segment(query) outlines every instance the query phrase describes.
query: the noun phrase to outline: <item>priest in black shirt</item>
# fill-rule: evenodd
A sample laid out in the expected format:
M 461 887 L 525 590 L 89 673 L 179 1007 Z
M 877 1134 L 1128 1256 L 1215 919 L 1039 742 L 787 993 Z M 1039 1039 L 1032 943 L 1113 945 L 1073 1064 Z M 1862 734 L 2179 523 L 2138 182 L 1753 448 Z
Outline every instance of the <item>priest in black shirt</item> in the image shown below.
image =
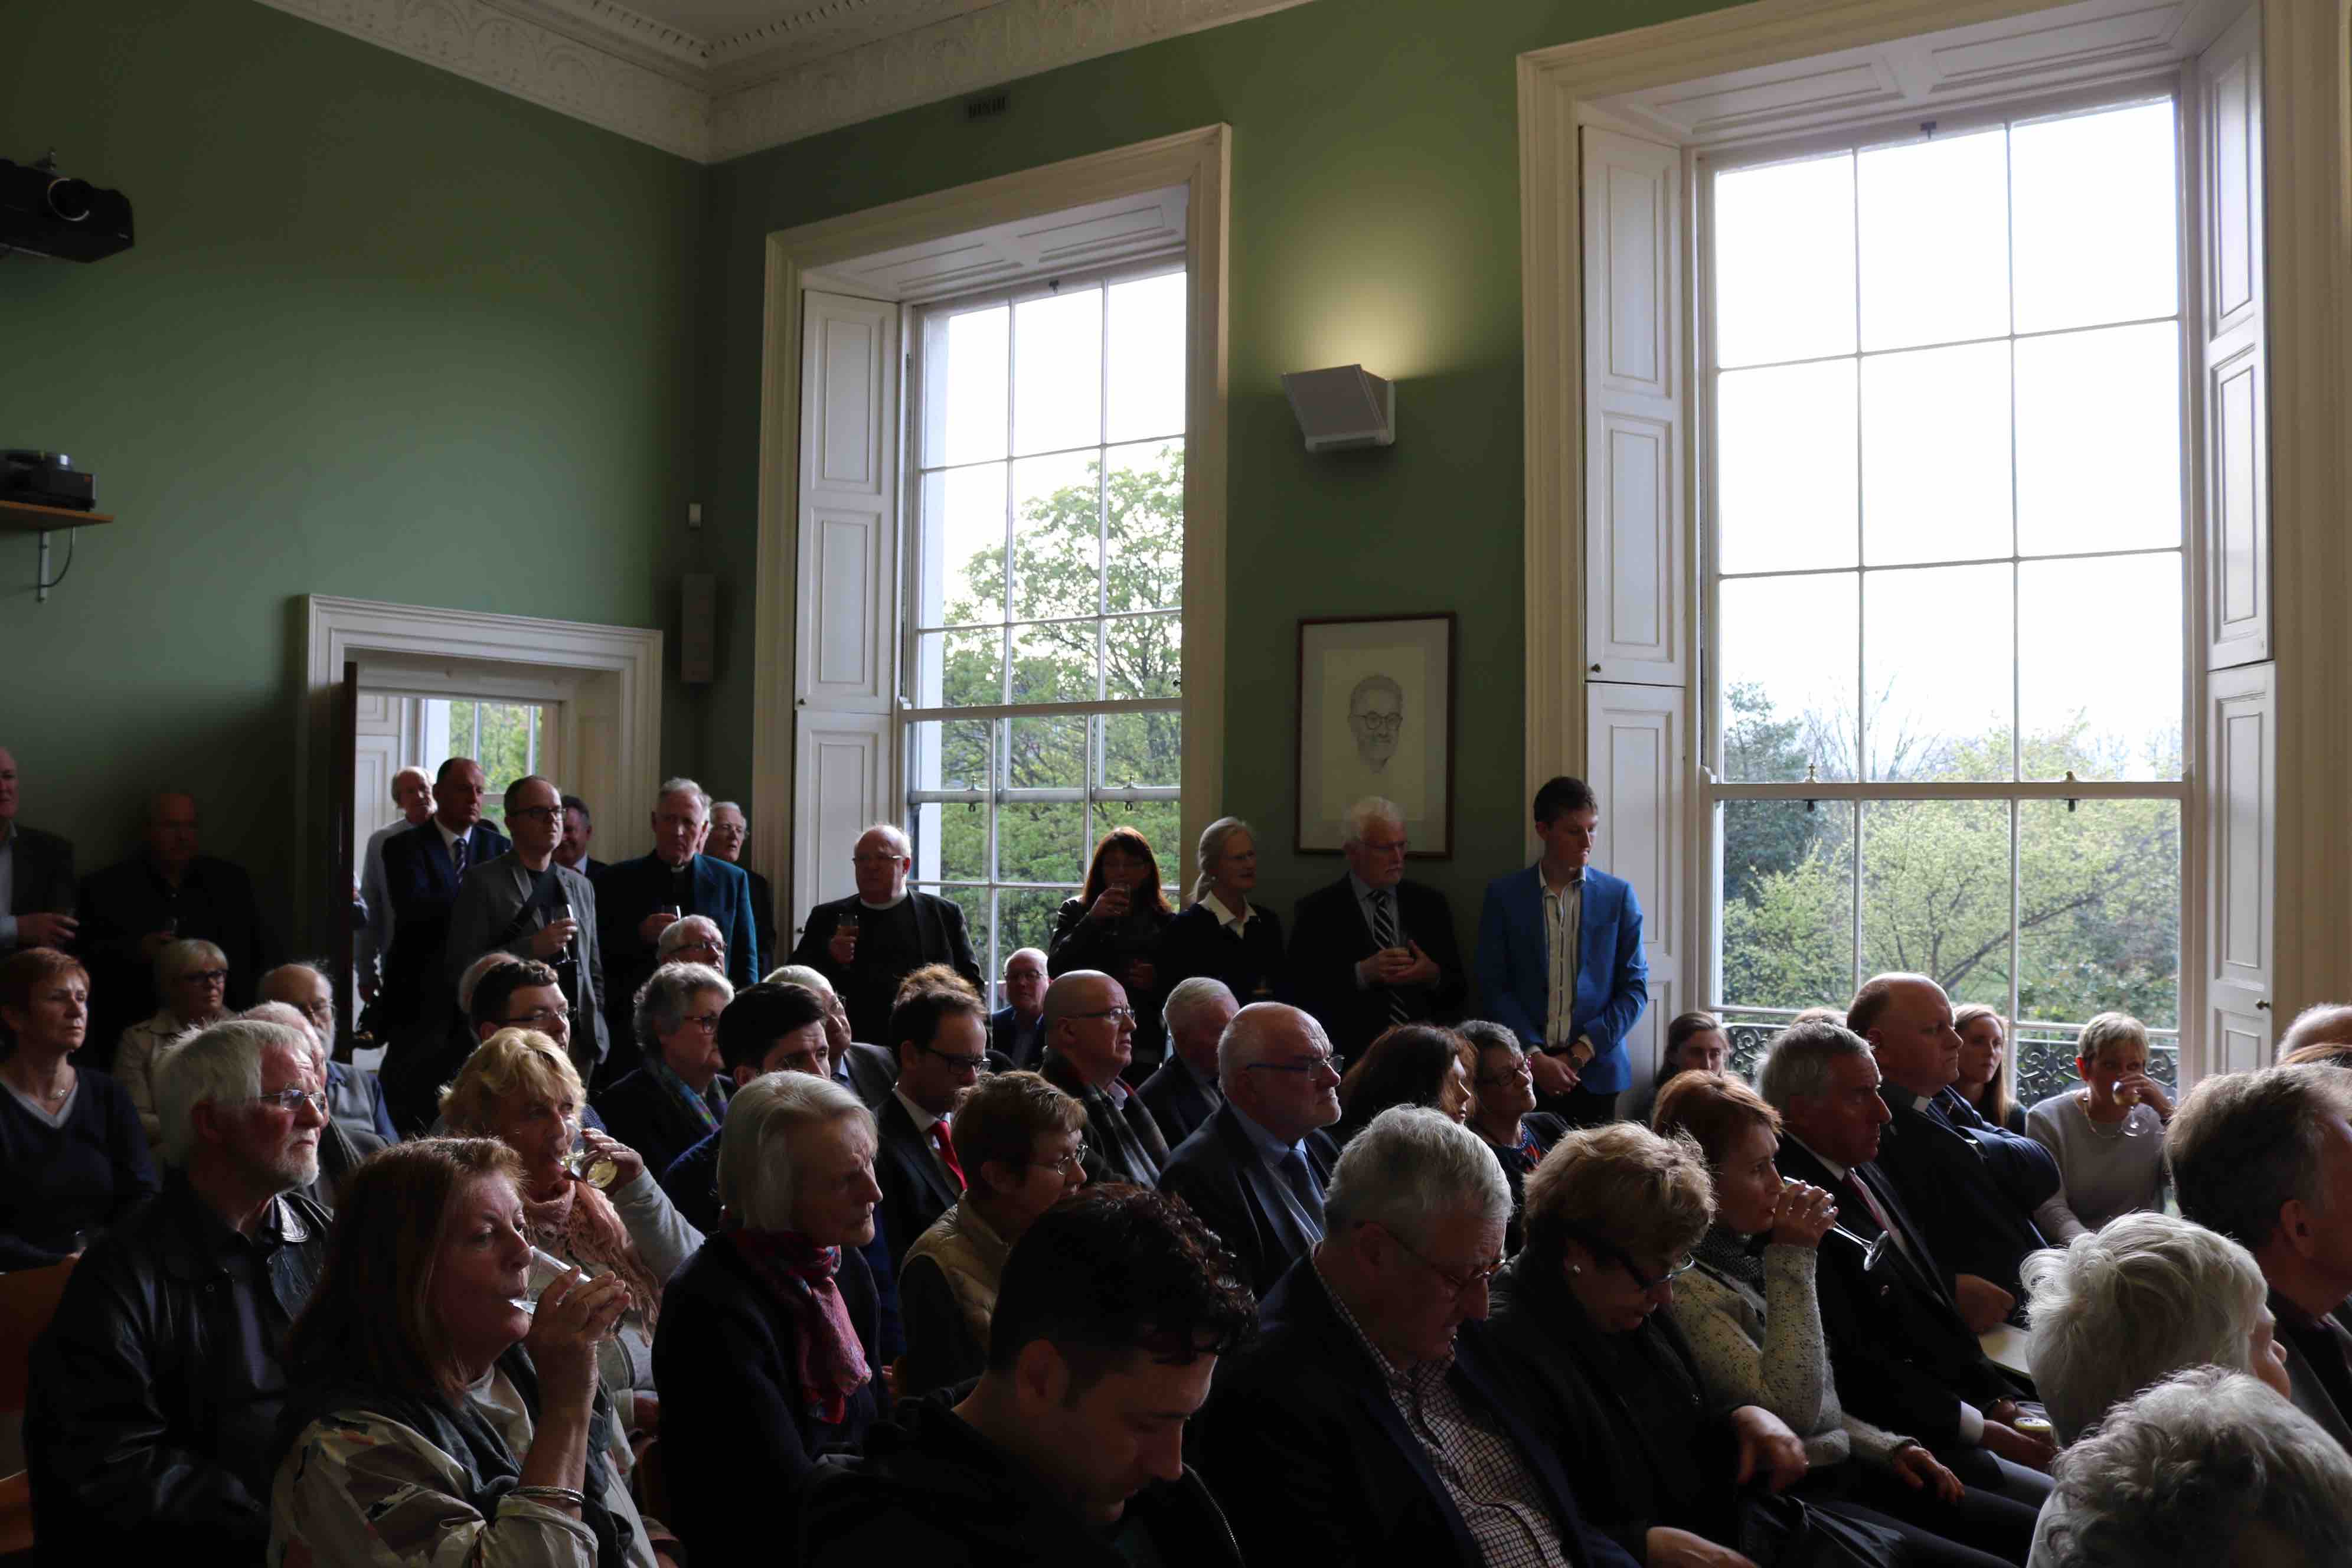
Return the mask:
M 866 830 L 852 853 L 857 892 L 852 897 L 817 905 L 810 911 L 791 962 L 817 969 L 833 984 L 847 1009 L 854 1039 L 873 1043 L 887 1041 L 889 1014 L 901 980 L 925 963 L 947 963 L 984 995 L 961 908 L 947 900 L 908 889 L 907 879 L 912 862 L 910 843 L 897 826 L 882 823 Z

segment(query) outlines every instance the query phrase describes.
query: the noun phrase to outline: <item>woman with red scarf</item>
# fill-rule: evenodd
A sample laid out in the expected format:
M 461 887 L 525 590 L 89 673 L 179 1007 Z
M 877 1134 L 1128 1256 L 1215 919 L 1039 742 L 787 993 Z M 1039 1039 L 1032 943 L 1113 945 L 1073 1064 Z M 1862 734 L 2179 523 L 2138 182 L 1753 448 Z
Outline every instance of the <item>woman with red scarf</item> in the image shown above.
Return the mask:
M 857 1445 L 880 1411 L 874 1281 L 857 1248 L 871 1238 L 881 1192 L 875 1181 L 876 1124 L 862 1102 L 830 1079 L 780 1072 L 755 1080 L 734 1096 L 721 1131 L 717 1175 L 722 1226 L 670 1281 L 653 1352 L 654 1374 L 664 1408 L 663 1467 L 669 1484 L 671 1523 L 698 1562 L 761 1561 L 797 1537 L 796 1497 L 819 1452 Z

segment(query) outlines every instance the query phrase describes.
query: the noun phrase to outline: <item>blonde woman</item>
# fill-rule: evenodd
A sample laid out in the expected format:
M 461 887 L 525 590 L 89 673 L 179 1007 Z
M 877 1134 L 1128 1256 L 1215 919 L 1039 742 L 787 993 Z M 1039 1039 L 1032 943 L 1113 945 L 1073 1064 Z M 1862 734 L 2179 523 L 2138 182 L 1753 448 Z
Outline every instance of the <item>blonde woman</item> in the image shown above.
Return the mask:
M 156 987 L 163 1005 L 155 1016 L 126 1028 L 119 1039 L 113 1074 L 131 1097 L 152 1150 L 160 1144 L 161 1131 L 154 1089 L 155 1068 L 175 1045 L 196 1031 L 224 1017 L 227 966 L 224 950 L 207 941 L 185 939 L 168 943 L 158 952 L 154 966 Z

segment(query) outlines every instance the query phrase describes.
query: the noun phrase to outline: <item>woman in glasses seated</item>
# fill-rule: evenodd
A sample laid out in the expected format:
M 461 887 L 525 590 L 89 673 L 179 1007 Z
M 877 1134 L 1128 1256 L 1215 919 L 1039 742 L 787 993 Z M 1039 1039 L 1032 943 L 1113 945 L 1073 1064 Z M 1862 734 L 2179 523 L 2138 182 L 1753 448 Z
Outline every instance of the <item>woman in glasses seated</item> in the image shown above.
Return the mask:
M 1781 1130 L 1779 1113 L 1739 1079 L 1717 1073 L 1680 1075 L 1663 1088 L 1653 1114 L 1656 1132 L 1696 1142 L 1708 1164 L 1715 1198 L 1714 1219 L 1695 1250 L 1696 1268 L 1677 1283 L 1670 1316 L 1686 1340 L 1709 1397 L 1761 1406 L 1786 1423 L 1804 1443 L 1809 1499 L 1847 1499 L 2009 1560 L 2021 1561 L 2029 1547 L 2036 1510 L 2028 1504 L 1965 1486 L 1916 1439 L 1878 1428 L 1844 1411 L 1835 1390 L 1815 1290 L 1817 1254 L 1837 1216 L 1831 1194 L 1805 1184 L 1782 1180 L 1774 1163 Z M 1842 1234 L 1832 1245 L 1859 1245 Z
M 657 1179 L 678 1157 L 720 1127 L 732 1085 L 718 1046 L 718 1022 L 735 992 L 721 971 L 700 963 L 672 963 L 660 966 L 640 989 L 635 1000 L 633 1020 L 643 1065 L 601 1089 L 595 1104 L 612 1135 L 638 1152 Z
M 1469 1123 L 1494 1152 L 1512 1193 L 1513 1213 L 1506 1232 L 1506 1254 L 1515 1254 L 1523 1243 L 1524 1181 L 1568 1129 L 1559 1117 L 1536 1110 L 1532 1072 L 1522 1043 L 1507 1026 L 1477 1019 L 1459 1026 L 1457 1033 L 1470 1044 L 1474 1064 Z
M 1013 1243 L 1056 1201 L 1084 1185 L 1084 1105 L 1032 1071 L 1014 1071 L 983 1077 L 951 1115 L 951 1138 L 970 1182 L 958 1201 L 908 1249 L 898 1284 L 908 1350 L 898 1372 L 895 1393 L 903 1399 L 959 1384 L 984 1372 L 998 1282 Z
M 226 1016 L 225 997 L 227 966 L 224 950 L 208 942 L 188 939 L 166 943 L 154 960 L 155 987 L 163 1004 L 156 1015 L 125 1028 L 118 1041 L 112 1072 L 133 1102 L 152 1150 L 160 1143 L 161 1134 L 153 1085 L 155 1068 L 173 1047 L 203 1027 Z

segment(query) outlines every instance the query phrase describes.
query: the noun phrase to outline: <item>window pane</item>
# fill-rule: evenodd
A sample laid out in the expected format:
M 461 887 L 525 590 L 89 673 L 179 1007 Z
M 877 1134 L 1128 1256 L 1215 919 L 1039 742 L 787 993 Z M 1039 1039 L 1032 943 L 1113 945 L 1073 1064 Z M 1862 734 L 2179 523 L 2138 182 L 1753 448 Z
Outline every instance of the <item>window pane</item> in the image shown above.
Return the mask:
M 1714 184 L 1716 331 L 1715 359 L 1719 367 L 1852 353 L 1855 346 L 1853 158 L 1842 153 L 1832 157 L 1722 173 Z
M 919 626 L 1000 622 L 1004 616 L 1005 466 L 987 463 L 979 467 L 932 472 L 923 477 L 921 531 L 922 562 Z
M 1185 431 L 1185 274 L 1179 272 L 1113 285 L 1108 289 L 1109 393 L 1106 438 L 1111 441 L 1180 436 Z
M 2179 812 L 2177 801 L 2079 801 L 2072 810 L 2060 800 L 2021 803 L 2021 1009 L 2025 1018 L 2079 1024 L 2105 1010 L 2127 1011 L 2153 1028 L 2175 1029 L 2179 1023 L 2180 870 Z
M 1158 441 L 1108 449 L 1105 502 L 1107 521 L 1106 594 L 1110 612 L 1181 607 L 1182 603 L 1184 448 L 1181 441 Z
M 1003 671 L 1003 633 L 993 628 L 926 633 L 918 636 L 913 700 L 917 707 L 991 706 L 1004 702 Z
M 978 962 L 985 964 L 992 951 L 992 922 L 990 917 L 991 892 L 984 887 L 934 886 L 921 889 L 957 904 L 962 910 L 972 951 Z
M 2174 106 L 2168 100 L 2017 126 L 2012 132 L 2016 331 L 2028 331 L 2169 315 L 2179 310 Z
M 1717 384 L 1717 523 L 1719 570 L 1727 574 L 1853 565 L 1855 559 L 1856 458 L 1856 372 L 1853 361 L 1844 361 L 1724 374 Z
M 1980 781 L 2011 778 L 2013 710 L 2012 566 L 2000 564 L 1890 571 L 1866 574 L 1864 589 L 1865 726 L 1871 780 Z
M 1013 448 L 1015 455 L 1050 451 L 1095 444 L 1101 439 L 1102 389 L 1101 384 L 1102 289 L 1083 286 L 1060 295 L 1022 302 L 1013 308 Z
M 969 463 L 1003 458 L 1006 450 L 1008 377 L 1007 353 L 1008 307 L 1003 305 L 929 319 L 925 335 L 926 418 L 923 443 L 923 459 L 931 465 Z
M 1023 619 L 1100 613 L 1099 461 L 1092 453 L 1072 453 L 1016 461 L 1012 467 L 1015 514 L 1013 614 Z
M 1107 786 L 1173 787 L 1181 785 L 1181 718 L 1180 711 L 1108 714 L 1100 718 L 1103 752 L 1099 782 Z M 1182 870 L 1181 856 L 1177 864 L 1162 866 L 1162 871 L 1172 878 Z M 1168 847 L 1155 838 L 1152 843 L 1165 854 Z
M 1103 622 L 1105 637 L 1105 697 L 1111 700 L 1181 696 L 1182 622 L 1178 615 L 1172 614 L 1116 618 Z
M 2016 345 L 2019 539 L 2021 552 L 2032 554 L 2176 546 L 2181 540 L 2181 489 L 2179 325 L 2164 322 L 2020 341 Z
M 1865 561 L 1874 564 L 1990 558 L 2010 554 L 2013 546 L 2010 346 L 2006 341 L 1866 357 L 1862 362 L 1863 518 Z
M 2082 779 L 2178 779 L 2182 764 L 2183 658 L 2181 556 L 2170 552 L 2148 555 L 2027 563 L 2020 566 L 2021 736 L 2024 777 L 2058 780 L 2070 770 Z
M 1955 1004 L 1979 1002 L 2006 1006 L 2009 984 L 2011 887 L 2009 804 L 1998 801 L 1885 801 L 1863 804 L 1862 889 L 1863 893 L 1862 974 L 1907 971 L 1925 974 L 1943 986 Z
M 2009 329 L 2006 136 L 1996 130 L 1868 151 L 1858 157 L 1862 346 L 1865 351 L 2005 334 Z
M 1725 716 L 1725 776 L 1735 781 L 1802 781 L 1810 764 L 1822 780 L 1853 781 L 1857 743 L 1858 578 L 1853 574 L 1727 580 L 1718 586 L 1718 628 Z
M 1006 889 L 998 893 L 998 952 L 992 979 L 1001 980 L 1003 966 L 1013 952 L 1026 947 L 1046 954 L 1061 902 L 1079 889 L 1075 885 L 1065 890 Z
M 1797 1009 L 1822 1004 L 1842 1005 L 1853 989 L 1853 939 L 1852 895 L 1853 806 L 1847 803 L 1818 802 L 1812 810 L 1795 801 L 1729 801 L 1722 805 L 1722 996 L 1728 1005 Z
M 988 880 L 987 807 L 934 801 L 916 806 L 913 828 L 917 876 L 982 882 Z
M 908 726 L 908 788 L 915 791 L 986 789 L 990 773 L 990 750 L 996 727 L 995 721 L 979 720 L 920 721 Z
M 1081 620 L 1013 626 L 1011 682 L 1008 700 L 1016 703 L 1088 701 L 1097 699 L 1096 643 L 1098 622 Z
M 1063 789 L 1077 794 L 1087 789 L 1088 719 L 1081 714 L 1005 720 L 1006 743 L 1004 787 L 1015 789 Z

